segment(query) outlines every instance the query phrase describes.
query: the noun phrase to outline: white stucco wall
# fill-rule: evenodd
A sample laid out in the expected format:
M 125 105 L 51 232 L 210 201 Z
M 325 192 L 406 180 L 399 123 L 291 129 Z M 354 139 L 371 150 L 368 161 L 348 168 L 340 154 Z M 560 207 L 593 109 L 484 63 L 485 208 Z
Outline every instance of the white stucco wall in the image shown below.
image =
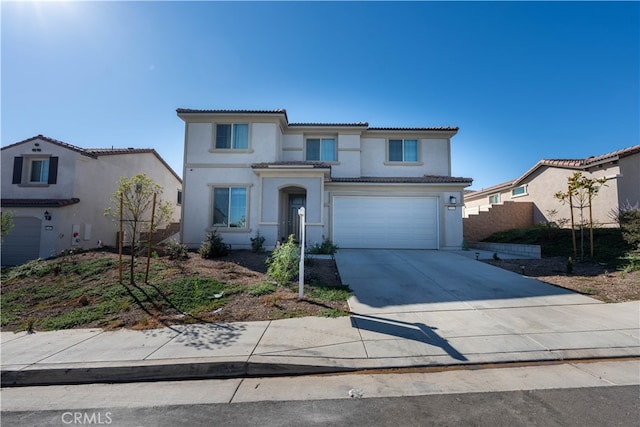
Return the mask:
M 187 114 L 179 115 L 186 121 L 183 214 L 182 241 L 190 247 L 199 247 L 211 223 L 212 185 L 243 186 L 249 188 L 247 230 L 221 229 L 217 230 L 234 249 L 250 248 L 250 239 L 259 230 L 266 239 L 265 246 L 270 247 L 281 237 L 283 225 L 283 189 L 303 188 L 307 198 L 307 242 L 320 242 L 323 236 L 330 237 L 330 195 L 335 191 L 343 191 L 345 186 L 324 187 L 333 185 L 325 171 L 306 170 L 302 168 L 285 172 L 286 167 L 268 171 L 251 169 L 253 163 L 305 160 L 305 137 L 336 136 L 337 157 L 335 162 L 331 162 L 331 178 L 376 177 L 421 177 L 425 175 L 449 176 L 451 170 L 449 137 L 455 135 L 455 130 L 444 133 L 437 131 L 367 131 L 360 127 L 308 125 L 287 127 L 282 118 L 258 113 L 225 113 L 206 112 L 202 114 Z M 373 185 L 354 185 L 352 191 L 374 194 L 394 194 L 400 190 L 418 196 L 433 196 L 439 199 L 439 239 L 441 248 L 460 247 L 462 242 L 462 227 L 461 206 L 446 210 L 449 194 L 455 193 L 461 202 L 462 184 L 449 186 L 431 185 L 399 187 L 395 185 Z M 250 123 L 250 145 L 248 150 L 237 151 L 213 149 L 215 123 Z M 419 161 L 411 165 L 386 163 L 388 137 L 399 138 L 414 138 L 419 140 Z
M 43 198 L 64 199 L 73 198 L 74 183 L 76 171 L 76 159 L 83 157 L 79 153 L 41 139 L 36 140 L 3 149 L 1 155 L 2 198 Z M 27 176 L 29 165 L 28 158 L 53 157 L 59 157 L 57 183 L 43 186 L 17 185 L 12 184 L 14 160 L 17 156 L 23 156 L 23 176 Z M 36 147 L 41 152 L 32 152 Z M 39 147 L 34 146 L 38 143 Z
M 116 234 L 118 227 L 110 218 L 104 216 L 104 211 L 110 204 L 109 199 L 118 187 L 118 181 L 121 176 L 132 176 L 139 172 L 143 172 L 164 187 L 164 197 L 175 204 L 178 190 L 181 186 L 179 179 L 172 174 L 153 153 L 124 154 L 88 157 L 68 148 L 39 139 L 2 150 L 2 198 L 31 199 L 67 199 L 78 198 L 81 202 L 62 207 L 28 208 L 6 208 L 15 212 L 17 216 L 32 216 L 42 219 L 42 228 L 40 248 L 40 257 L 45 258 L 53 256 L 67 249 L 79 248 L 86 249 L 95 248 L 99 239 L 104 245 L 116 246 Z M 42 155 L 47 154 L 59 157 L 57 183 L 41 187 L 20 186 L 12 184 L 13 158 L 17 155 L 29 155 L 34 142 L 39 142 L 42 151 L 36 154 Z M 180 209 L 174 209 L 173 221 L 177 223 L 180 219 Z M 43 219 L 46 210 L 51 214 L 50 222 Z M 75 239 L 73 235 L 74 225 L 79 234 Z

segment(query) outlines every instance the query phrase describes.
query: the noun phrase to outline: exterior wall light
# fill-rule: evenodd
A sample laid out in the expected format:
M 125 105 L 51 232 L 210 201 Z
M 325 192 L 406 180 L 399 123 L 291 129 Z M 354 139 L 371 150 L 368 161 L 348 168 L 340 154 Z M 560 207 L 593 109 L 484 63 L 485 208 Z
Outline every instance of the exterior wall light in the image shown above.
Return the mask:
M 457 198 L 454 196 L 450 196 L 449 200 L 450 204 L 456 204 L 457 202 Z
M 44 219 L 47 221 L 51 221 L 52 217 L 48 210 L 44 212 Z

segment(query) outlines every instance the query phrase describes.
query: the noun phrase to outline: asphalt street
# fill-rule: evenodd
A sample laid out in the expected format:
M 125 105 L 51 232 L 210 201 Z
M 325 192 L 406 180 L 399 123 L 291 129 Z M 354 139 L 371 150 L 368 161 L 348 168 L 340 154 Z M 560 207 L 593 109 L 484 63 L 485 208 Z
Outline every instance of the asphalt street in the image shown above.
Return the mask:
M 51 410 L 2 413 L 2 424 L 9 426 L 53 426 L 97 424 L 115 426 L 155 426 L 159 427 L 192 426 L 342 426 L 505 426 L 516 427 L 537 425 L 551 427 L 636 426 L 640 412 L 639 386 L 608 387 L 455 394 L 377 398 L 362 398 L 277 402 L 269 401 L 229 404 L 172 405 L 129 408 L 100 407 L 82 410 Z M 180 383 L 175 383 L 176 389 L 184 386 Z

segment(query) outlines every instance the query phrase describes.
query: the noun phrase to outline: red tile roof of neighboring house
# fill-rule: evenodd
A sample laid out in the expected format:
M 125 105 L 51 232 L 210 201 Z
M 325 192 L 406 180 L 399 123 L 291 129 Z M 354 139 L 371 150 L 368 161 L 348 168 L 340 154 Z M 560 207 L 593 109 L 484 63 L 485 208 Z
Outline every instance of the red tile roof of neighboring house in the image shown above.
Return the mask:
M 635 154 L 640 153 L 640 144 L 598 156 L 593 156 L 582 159 L 543 159 L 539 161 L 519 178 L 476 191 L 468 194 L 470 198 L 487 194 L 518 185 L 525 179 L 539 168 L 544 166 L 568 169 L 584 170 L 601 163 L 611 162 Z
M 62 207 L 72 205 L 80 202 L 80 199 L 76 198 L 69 199 L 1 199 L 1 206 L 4 207 L 49 207 Z
M 640 145 L 634 146 L 608 153 L 603 155 L 590 157 L 582 159 L 542 159 L 526 172 L 519 178 L 513 181 L 512 185 L 518 185 L 525 179 L 539 168 L 544 166 L 568 169 L 584 170 L 601 163 L 611 162 L 635 154 L 640 153 Z
M 332 178 L 331 182 L 342 183 L 409 183 L 432 184 L 443 184 L 454 183 L 471 184 L 473 180 L 470 178 L 455 177 L 447 176 L 440 176 L 427 175 L 419 177 L 367 177 L 345 178 Z
M 331 165 L 327 163 L 322 162 L 306 161 L 280 161 L 278 162 L 269 162 L 255 163 L 251 165 L 252 168 L 257 169 L 271 168 L 284 167 L 292 167 L 315 168 L 330 169 Z
M 56 139 L 44 136 L 40 134 L 39 135 L 11 144 L 1 148 L 3 150 L 22 144 L 37 140 L 43 140 L 48 142 L 77 152 L 83 155 L 94 158 L 97 156 L 80 147 L 70 144 L 64 142 Z

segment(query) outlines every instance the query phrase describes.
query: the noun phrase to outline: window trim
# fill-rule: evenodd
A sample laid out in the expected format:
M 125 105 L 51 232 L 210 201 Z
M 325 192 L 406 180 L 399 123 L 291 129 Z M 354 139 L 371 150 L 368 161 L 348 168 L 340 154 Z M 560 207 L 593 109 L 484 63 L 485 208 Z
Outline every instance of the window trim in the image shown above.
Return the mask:
M 328 163 L 338 163 L 338 138 L 335 136 L 324 135 L 320 136 L 311 135 L 305 136 L 304 143 L 304 150 L 303 155 L 305 161 L 316 161 Z M 307 155 L 308 155 L 308 140 L 319 140 L 320 145 L 319 148 L 319 160 L 309 160 Z M 322 144 L 323 140 L 333 140 L 334 147 L 333 152 L 333 160 L 328 160 L 322 159 Z
M 424 163 L 420 160 L 421 158 L 421 140 L 418 138 L 388 138 L 385 145 L 386 157 L 385 165 L 397 165 L 420 166 Z M 390 145 L 391 141 L 402 141 L 402 156 L 403 160 L 390 160 Z M 405 141 L 416 141 L 416 161 L 411 160 L 409 161 L 405 160 Z
M 212 139 L 212 146 L 209 152 L 243 153 L 252 153 L 253 151 L 251 143 L 252 127 L 250 122 L 213 122 Z M 247 125 L 248 130 L 247 133 L 247 148 L 217 148 L 217 140 L 218 126 L 220 125 L 227 125 L 231 126 L 231 146 L 233 143 L 234 125 Z
M 210 190 L 210 201 L 209 205 L 208 230 L 218 230 L 222 232 L 250 232 L 251 230 L 249 226 L 250 198 L 250 189 L 251 185 L 243 184 L 209 184 Z M 215 189 L 229 189 L 229 205 L 227 208 L 230 210 L 231 199 L 230 190 L 235 188 L 245 189 L 245 200 L 244 227 L 233 227 L 229 225 L 226 226 L 214 224 L 215 204 Z
M 527 196 L 528 194 L 528 185 L 526 184 L 515 187 L 511 190 L 511 198 L 515 198 Z M 518 194 L 515 194 L 515 191 L 521 189 L 522 189 L 523 192 Z

